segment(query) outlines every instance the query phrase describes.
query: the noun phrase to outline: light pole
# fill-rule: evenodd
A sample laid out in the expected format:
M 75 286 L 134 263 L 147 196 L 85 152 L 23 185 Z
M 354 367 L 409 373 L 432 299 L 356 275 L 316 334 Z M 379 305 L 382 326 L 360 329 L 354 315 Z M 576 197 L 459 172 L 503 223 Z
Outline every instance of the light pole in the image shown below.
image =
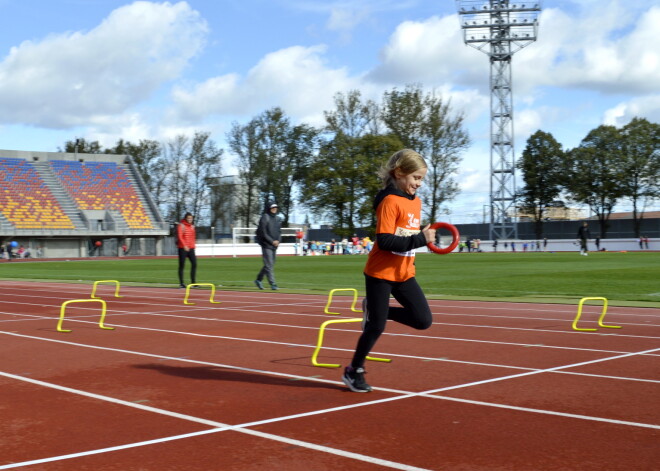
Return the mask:
M 538 19 L 541 9 L 541 1 L 524 2 L 513 2 L 509 0 L 456 0 L 457 8 L 466 44 L 487 54 L 490 60 L 491 119 L 490 182 L 490 202 L 491 206 L 490 239 L 504 239 L 517 238 L 517 226 L 515 218 L 509 218 L 515 203 L 515 177 L 514 128 L 512 95 L 511 62 L 514 53 L 537 40 Z

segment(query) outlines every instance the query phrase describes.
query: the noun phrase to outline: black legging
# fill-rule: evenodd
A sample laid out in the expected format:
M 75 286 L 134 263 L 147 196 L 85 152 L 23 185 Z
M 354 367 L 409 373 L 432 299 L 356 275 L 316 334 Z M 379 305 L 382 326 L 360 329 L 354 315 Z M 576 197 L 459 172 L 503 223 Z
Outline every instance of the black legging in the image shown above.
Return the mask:
M 368 309 L 368 319 L 363 332 L 358 341 L 355 353 L 351 364 L 353 368 L 363 367 L 366 358 L 380 336 L 384 332 L 387 320 L 392 320 L 419 330 L 428 329 L 432 324 L 432 314 L 424 293 L 414 277 L 402 282 L 395 282 L 371 277 L 365 274 L 366 293 Z M 389 305 L 390 293 L 403 307 Z
M 191 270 L 190 274 L 191 278 L 191 283 L 196 283 L 196 272 L 197 262 L 195 253 L 195 249 L 191 249 L 187 251 L 182 248 L 178 248 L 178 253 L 179 259 L 178 274 L 181 285 L 184 285 L 183 275 L 185 262 L 186 258 L 189 258 L 191 263 Z

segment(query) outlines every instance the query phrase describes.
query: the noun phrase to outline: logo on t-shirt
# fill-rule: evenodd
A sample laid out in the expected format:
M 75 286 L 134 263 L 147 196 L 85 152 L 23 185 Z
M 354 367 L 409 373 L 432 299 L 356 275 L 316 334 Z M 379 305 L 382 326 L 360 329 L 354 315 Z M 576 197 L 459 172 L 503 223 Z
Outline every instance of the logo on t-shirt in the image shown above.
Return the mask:
M 420 219 L 416 218 L 414 213 L 408 213 L 408 223 L 406 226 L 407 229 L 412 229 L 419 228 L 420 226 Z

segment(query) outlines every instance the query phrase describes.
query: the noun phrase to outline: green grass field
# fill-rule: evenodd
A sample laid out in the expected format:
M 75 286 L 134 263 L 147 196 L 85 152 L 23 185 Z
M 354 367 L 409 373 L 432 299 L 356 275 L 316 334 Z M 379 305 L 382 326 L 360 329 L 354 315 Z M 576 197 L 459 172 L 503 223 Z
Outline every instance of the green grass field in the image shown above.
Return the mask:
M 660 307 L 660 253 L 601 253 L 583 257 L 575 253 L 491 253 L 438 255 L 421 253 L 417 258 L 417 277 L 426 294 L 431 298 L 486 299 L 539 302 L 574 302 L 581 297 L 602 296 L 616 304 Z M 132 260 L 98 260 L 44 261 L 24 263 L 0 262 L 0 279 L 25 280 L 54 280 L 66 282 L 92 282 L 96 280 L 117 280 L 124 284 L 152 284 L 162 286 L 177 286 L 177 261 L 172 258 Z M 364 285 L 362 271 L 366 256 L 320 256 L 316 257 L 277 257 L 276 274 L 278 283 L 284 291 L 308 293 L 325 293 L 334 288 L 357 288 L 362 294 Z M 261 259 L 257 257 L 239 258 L 199 258 L 198 282 L 219 284 L 226 289 L 254 289 L 253 281 L 261 265 Z

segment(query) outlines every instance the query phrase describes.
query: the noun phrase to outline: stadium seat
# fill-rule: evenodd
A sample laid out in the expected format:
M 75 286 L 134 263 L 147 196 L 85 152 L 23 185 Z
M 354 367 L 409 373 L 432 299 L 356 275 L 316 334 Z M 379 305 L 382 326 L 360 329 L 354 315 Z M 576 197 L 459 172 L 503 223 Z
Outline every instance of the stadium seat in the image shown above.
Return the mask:
M 18 229 L 72 229 L 76 227 L 62 209 L 59 203 L 54 197 L 32 164 L 24 159 L 0 157 L 0 210 L 6 219 Z
M 123 168 L 113 162 L 85 162 L 52 160 L 51 164 L 55 173 L 68 193 L 82 210 L 114 210 L 120 213 L 130 229 L 153 229 L 153 226 L 132 184 Z

